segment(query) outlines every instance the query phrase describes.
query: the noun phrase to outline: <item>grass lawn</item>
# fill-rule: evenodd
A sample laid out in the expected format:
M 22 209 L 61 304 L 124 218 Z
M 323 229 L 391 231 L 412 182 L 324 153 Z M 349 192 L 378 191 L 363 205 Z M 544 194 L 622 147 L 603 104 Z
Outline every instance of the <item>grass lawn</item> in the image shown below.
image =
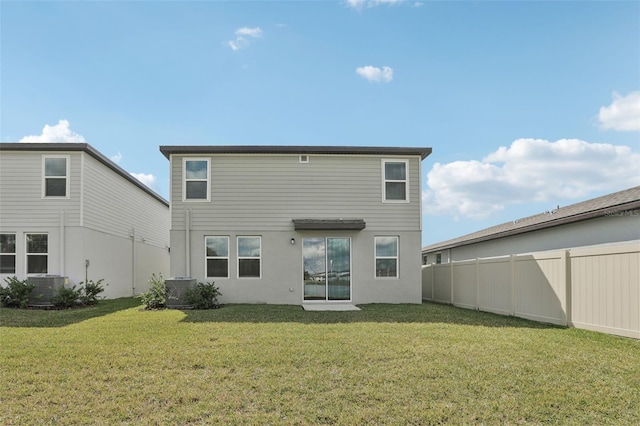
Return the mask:
M 491 424 L 638 424 L 640 420 L 640 341 L 591 332 L 549 326 L 523 320 L 433 304 L 413 305 L 364 305 L 360 312 L 305 312 L 299 306 L 231 305 L 213 311 L 141 311 L 137 298 L 104 301 L 97 307 L 64 311 L 51 311 L 0 309 L 0 424 L 297 424 Z

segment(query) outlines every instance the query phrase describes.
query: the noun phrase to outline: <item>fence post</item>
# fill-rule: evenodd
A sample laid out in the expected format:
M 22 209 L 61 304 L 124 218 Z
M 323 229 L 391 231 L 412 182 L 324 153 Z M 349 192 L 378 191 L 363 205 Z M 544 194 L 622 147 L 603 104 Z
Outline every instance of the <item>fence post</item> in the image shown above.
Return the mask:
M 435 299 L 435 264 L 432 264 L 431 267 L 431 289 L 432 299 L 430 300 L 434 301 Z
M 480 262 L 478 256 L 475 260 L 475 264 L 476 286 L 475 308 L 474 309 L 479 310 L 480 288 Z
M 450 259 L 450 273 L 451 293 L 451 303 L 453 306 L 454 302 L 454 265 L 452 260 Z
M 510 263 L 510 267 L 511 289 L 511 315 L 515 317 L 516 311 L 516 291 L 517 283 L 516 285 L 515 262 L 515 258 L 516 256 L 512 254 L 509 259 Z
M 566 326 L 572 326 L 572 287 L 571 264 L 571 256 L 569 250 L 562 250 L 562 263 L 564 270 L 563 276 L 565 288 L 565 318 Z

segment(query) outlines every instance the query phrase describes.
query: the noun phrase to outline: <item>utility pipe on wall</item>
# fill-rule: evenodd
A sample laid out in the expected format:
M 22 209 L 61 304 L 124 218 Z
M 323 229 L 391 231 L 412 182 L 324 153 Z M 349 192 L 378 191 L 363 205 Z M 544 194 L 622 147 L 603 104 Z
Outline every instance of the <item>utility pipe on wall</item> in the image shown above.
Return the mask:
M 65 231 L 66 211 L 61 209 L 60 214 L 60 227 L 59 231 L 60 233 L 59 240 L 60 244 L 59 249 L 59 272 L 60 276 L 65 276 Z
M 132 228 L 131 236 L 132 240 L 132 266 L 131 264 L 132 272 L 132 295 L 135 295 L 135 291 L 136 271 L 136 233 L 135 228 Z
M 190 268 L 191 264 L 190 255 L 190 240 L 191 218 L 191 213 L 190 209 L 186 209 L 185 212 L 185 277 L 191 277 Z

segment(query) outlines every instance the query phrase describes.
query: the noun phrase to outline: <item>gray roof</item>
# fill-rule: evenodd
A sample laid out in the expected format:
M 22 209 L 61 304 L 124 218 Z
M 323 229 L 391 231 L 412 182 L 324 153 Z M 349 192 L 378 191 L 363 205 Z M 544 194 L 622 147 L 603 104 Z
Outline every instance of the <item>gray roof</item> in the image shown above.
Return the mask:
M 498 225 L 456 238 L 437 243 L 422 248 L 423 253 L 452 248 L 524 233 L 566 224 L 599 217 L 616 214 L 621 212 L 640 208 L 640 186 L 632 188 L 592 199 L 531 216 Z
M 85 152 L 90 155 L 122 177 L 151 196 L 167 206 L 169 206 L 168 201 L 148 187 L 90 145 L 86 143 L 55 143 L 0 143 L 0 151 L 26 151 L 67 152 L 80 151 Z
M 171 154 L 299 154 L 303 155 L 318 154 L 366 155 L 420 155 L 422 160 L 431 154 L 432 148 L 400 147 L 373 147 L 351 146 L 250 146 L 160 146 L 160 150 L 168 160 Z

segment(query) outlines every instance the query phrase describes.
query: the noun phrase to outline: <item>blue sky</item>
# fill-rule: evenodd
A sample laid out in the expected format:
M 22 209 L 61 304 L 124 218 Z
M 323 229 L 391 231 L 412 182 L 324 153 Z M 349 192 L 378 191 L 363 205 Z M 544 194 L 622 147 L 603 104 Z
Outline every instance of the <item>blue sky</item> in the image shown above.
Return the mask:
M 640 184 L 640 2 L 504 2 L 354 1 L 242 1 L 0 2 L 0 141 L 86 141 L 168 198 L 168 161 L 159 153 L 158 145 L 312 145 L 429 146 L 434 152 L 423 163 L 423 245 L 449 239 L 493 225 Z

